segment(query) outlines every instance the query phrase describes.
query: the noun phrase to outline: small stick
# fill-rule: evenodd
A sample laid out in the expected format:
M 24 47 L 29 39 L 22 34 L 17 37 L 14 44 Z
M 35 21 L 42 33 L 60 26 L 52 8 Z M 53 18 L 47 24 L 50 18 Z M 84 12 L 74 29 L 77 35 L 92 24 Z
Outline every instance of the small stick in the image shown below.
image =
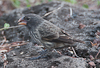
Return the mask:
M 62 3 L 60 7 L 54 10 L 47 13 L 43 16 L 41 17 L 45 17 L 49 15 L 50 15 L 50 14 L 55 12 L 62 8 L 64 5 L 64 3 Z
M 21 26 L 13 26 L 6 28 L 1 28 L 0 31 L 8 29 L 15 28 L 22 27 L 24 25 L 19 25 Z
M 5 53 L 2 57 L 4 62 L 4 68 L 6 68 L 7 63 L 8 63 L 7 59 L 7 55 Z
M 1 46 L 7 41 L 5 36 L 4 35 L 4 40 L 2 41 Z
M 70 16 L 72 16 L 72 8 L 70 8 Z
M 100 48 L 99 51 L 95 57 L 95 59 L 96 59 L 100 52 Z
M 78 57 L 78 56 L 75 51 L 73 47 L 72 48 L 72 49 L 76 57 Z
M 43 17 L 47 16 L 56 11 L 62 8 L 60 7 L 52 11 L 47 13 L 43 16 L 41 17 Z

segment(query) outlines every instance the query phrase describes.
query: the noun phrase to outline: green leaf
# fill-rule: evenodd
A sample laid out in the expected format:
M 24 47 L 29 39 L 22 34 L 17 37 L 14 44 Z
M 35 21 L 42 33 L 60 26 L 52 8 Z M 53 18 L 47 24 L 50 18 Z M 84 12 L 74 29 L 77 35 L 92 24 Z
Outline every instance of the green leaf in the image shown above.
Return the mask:
M 45 1 L 43 0 L 39 1 L 42 3 Z
M 13 5 L 17 8 L 21 7 L 20 6 L 20 1 L 18 0 L 11 0 Z
M 98 7 L 100 5 L 100 1 L 98 0 L 97 3 Z
M 26 5 L 27 7 L 31 7 L 30 2 L 29 0 L 26 0 Z
M 50 2 L 53 0 L 48 0 Z
M 69 2 L 73 4 L 77 3 L 77 1 L 75 0 L 66 0 L 64 1 Z
M 90 7 L 86 4 L 84 4 L 83 6 L 84 8 L 88 8 Z
M 10 24 L 6 23 L 4 24 L 4 28 L 6 28 L 10 27 Z
M 29 4 L 29 0 L 25 0 L 27 1 L 25 2 Z
M 31 7 L 32 6 L 28 4 L 27 7 Z

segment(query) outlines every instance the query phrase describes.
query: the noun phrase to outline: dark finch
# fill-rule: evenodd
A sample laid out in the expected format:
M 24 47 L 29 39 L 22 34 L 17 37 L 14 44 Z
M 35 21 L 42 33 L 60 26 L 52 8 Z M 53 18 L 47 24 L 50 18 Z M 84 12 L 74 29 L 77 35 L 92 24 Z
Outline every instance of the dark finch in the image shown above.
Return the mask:
M 73 39 L 68 35 L 61 30 L 63 29 L 61 29 L 55 25 L 48 21 L 43 19 L 43 18 L 35 14 L 26 14 L 24 17 L 20 18 L 18 22 L 19 22 L 19 25 L 24 25 L 29 29 L 31 38 L 35 40 L 38 44 L 44 45 L 45 48 L 50 49 L 60 47 L 67 46 L 67 44 L 73 44 L 75 42 L 85 43 L 82 41 Z
M 66 33 L 61 29 L 55 25 L 48 21 L 43 19 L 43 18 L 35 14 L 26 14 L 24 17 L 20 18 L 18 22 L 19 22 L 19 25 L 24 25 L 29 29 L 30 35 L 33 40 L 35 40 L 35 42 L 39 44 L 44 46 L 46 49 L 51 50 L 55 48 L 61 47 L 68 46 L 68 44 L 73 44 L 75 42 L 85 43 L 82 41 L 73 39 Z M 40 58 L 39 56 L 38 58 Z M 35 59 L 37 59 L 36 57 Z

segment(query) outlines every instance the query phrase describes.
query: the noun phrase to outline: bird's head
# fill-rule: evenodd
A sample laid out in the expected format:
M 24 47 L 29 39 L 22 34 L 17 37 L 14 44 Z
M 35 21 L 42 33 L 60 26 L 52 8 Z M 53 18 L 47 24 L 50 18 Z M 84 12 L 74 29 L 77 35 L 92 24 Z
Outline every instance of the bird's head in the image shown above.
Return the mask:
M 18 20 L 18 24 L 20 25 L 24 25 L 29 29 L 36 29 L 37 26 L 41 23 L 42 23 L 43 19 L 39 16 L 35 14 L 26 14 L 26 15 L 22 17 Z

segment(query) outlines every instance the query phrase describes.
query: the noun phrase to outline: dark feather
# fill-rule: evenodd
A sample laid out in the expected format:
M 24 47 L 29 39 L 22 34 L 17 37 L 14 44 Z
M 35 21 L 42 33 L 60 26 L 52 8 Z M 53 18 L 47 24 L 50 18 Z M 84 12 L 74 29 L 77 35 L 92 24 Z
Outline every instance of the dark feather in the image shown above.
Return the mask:
M 72 44 L 75 42 L 86 43 L 83 41 L 74 39 L 66 38 L 66 36 L 61 36 L 57 39 L 53 39 L 51 42 L 63 43 L 67 43 Z
M 49 36 L 40 38 L 43 40 L 50 41 L 56 38 L 58 36 L 52 35 Z
M 69 43 L 69 44 L 73 44 L 74 42 L 86 43 L 84 41 L 81 41 L 81 40 L 72 39 L 71 36 L 68 35 L 68 34 L 66 35 L 65 31 L 64 33 L 63 32 L 58 33 L 60 34 L 59 38 L 56 38 L 57 36 L 54 35 L 50 35 L 50 36 L 44 37 L 42 38 L 42 40 L 50 41 L 50 42 L 56 42 L 56 43 Z M 56 38 L 56 39 L 55 39 Z
M 67 37 L 65 36 L 61 36 L 57 39 L 53 39 L 51 42 L 63 43 L 67 43 L 72 44 L 74 43 L 72 39 L 65 38 Z

